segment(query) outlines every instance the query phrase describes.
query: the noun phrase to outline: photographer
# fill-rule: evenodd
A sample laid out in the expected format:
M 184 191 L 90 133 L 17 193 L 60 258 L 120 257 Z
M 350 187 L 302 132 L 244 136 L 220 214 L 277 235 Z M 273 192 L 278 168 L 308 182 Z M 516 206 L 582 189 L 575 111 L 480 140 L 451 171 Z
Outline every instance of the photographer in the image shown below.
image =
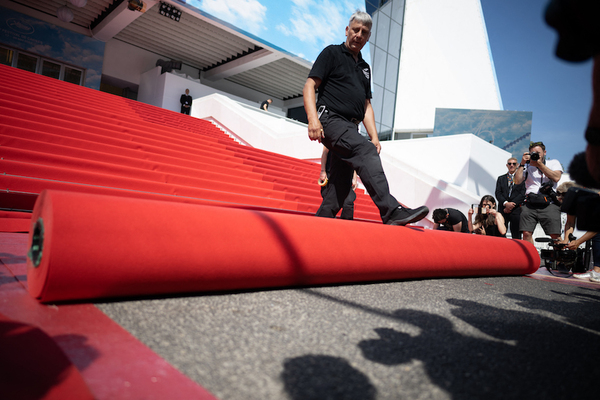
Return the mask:
M 504 219 L 501 213 L 496 210 L 496 203 L 494 197 L 490 195 L 484 195 L 480 201 L 478 208 L 478 212 L 475 217 L 475 223 L 472 222 L 472 218 L 474 211 L 472 206 L 468 211 L 468 227 L 470 232 L 477 234 L 501 237 L 505 237 L 507 230 Z
M 576 217 L 573 215 L 567 215 L 567 219 L 565 225 L 565 231 L 563 243 L 567 243 L 567 249 L 572 250 L 576 250 L 583 244 L 590 240 L 592 241 L 593 269 L 583 273 L 573 274 L 573 278 L 592 281 L 590 282 L 600 283 L 600 234 L 588 231 L 579 238 L 571 241 L 569 241 L 569 234 L 573 233 L 576 221 Z
M 539 221 L 545 233 L 554 239 L 559 239 L 561 231 L 561 219 L 560 208 L 556 194 L 556 186 L 562 175 L 563 170 L 559 160 L 546 160 L 546 148 L 542 142 L 532 142 L 529 147 L 529 152 L 524 153 L 514 177 L 515 185 L 525 181 L 526 193 L 526 199 L 521 213 L 520 228 L 523 235 L 523 239 L 533 244 L 533 232 Z
M 570 188 L 579 186 L 572 182 L 565 182 L 558 187 L 559 196 L 565 194 L 572 197 L 567 197 L 561 210 L 567 214 L 564 230 L 564 238 L 561 243 L 567 244 L 566 248 L 570 250 L 577 250 L 583 244 L 591 239 L 593 262 L 593 269 L 580 274 L 573 274 L 573 278 L 592 281 L 590 282 L 600 283 L 600 236 L 597 232 L 587 231 L 580 238 L 576 239 L 571 236 L 576 225 L 577 218 L 576 214 L 579 207 L 573 207 L 573 202 L 576 197 L 571 193 L 567 194 Z
M 434 230 L 443 230 L 456 232 L 469 233 L 468 221 L 466 217 L 463 213 L 456 209 L 450 208 L 446 208 L 444 209 L 435 209 L 432 215 L 434 222 Z

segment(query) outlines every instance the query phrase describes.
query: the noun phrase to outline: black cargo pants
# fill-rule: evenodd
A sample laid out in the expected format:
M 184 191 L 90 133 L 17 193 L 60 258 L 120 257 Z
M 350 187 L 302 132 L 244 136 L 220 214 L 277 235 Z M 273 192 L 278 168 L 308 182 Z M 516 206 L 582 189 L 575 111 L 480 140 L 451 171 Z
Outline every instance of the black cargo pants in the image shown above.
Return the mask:
M 331 151 L 331 165 L 329 182 L 322 193 L 323 197 L 322 204 L 317 212 L 317 216 L 334 218 L 341 208 L 351 189 L 353 172 L 356 170 L 373 201 L 378 208 L 383 222 L 387 222 L 393 212 L 399 205 L 398 201 L 390 194 L 387 179 L 383 170 L 380 158 L 375 146 L 358 132 L 358 126 L 354 123 L 337 114 L 325 111 L 320 118 L 324 131 L 324 136 L 322 143 Z

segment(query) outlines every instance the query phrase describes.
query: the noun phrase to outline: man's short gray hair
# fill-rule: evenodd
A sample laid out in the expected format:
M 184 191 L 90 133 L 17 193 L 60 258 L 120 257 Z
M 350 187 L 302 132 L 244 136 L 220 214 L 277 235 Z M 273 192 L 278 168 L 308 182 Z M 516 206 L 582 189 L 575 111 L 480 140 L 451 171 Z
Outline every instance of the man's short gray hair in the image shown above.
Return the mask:
M 351 15 L 349 23 L 348 26 L 354 21 L 358 22 L 365 26 L 369 27 L 369 30 L 372 26 L 372 19 L 371 17 L 368 13 L 358 10 Z

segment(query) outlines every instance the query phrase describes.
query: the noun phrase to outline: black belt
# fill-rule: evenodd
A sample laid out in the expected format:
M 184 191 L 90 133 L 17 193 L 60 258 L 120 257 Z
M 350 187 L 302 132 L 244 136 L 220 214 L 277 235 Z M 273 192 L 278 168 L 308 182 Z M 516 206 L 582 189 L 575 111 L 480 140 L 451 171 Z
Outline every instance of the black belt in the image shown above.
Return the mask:
M 357 125 L 359 125 L 362 121 L 355 118 L 348 118 L 340 114 L 334 113 L 335 114 L 340 116 L 344 118 Z M 324 108 L 321 113 L 318 114 L 320 118 L 323 113 L 329 113 L 329 109 L 325 108 Z M 323 107 L 325 106 L 319 106 L 319 108 Z

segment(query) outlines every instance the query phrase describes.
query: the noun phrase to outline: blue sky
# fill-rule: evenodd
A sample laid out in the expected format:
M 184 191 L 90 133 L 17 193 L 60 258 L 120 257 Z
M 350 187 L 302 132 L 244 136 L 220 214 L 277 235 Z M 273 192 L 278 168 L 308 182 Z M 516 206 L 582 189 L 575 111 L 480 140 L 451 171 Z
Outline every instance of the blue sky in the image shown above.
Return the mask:
M 554 57 L 555 32 L 544 23 L 543 13 L 548 0 L 481 0 L 486 25 L 504 109 L 516 111 L 529 111 L 533 112 L 532 131 L 532 140 L 545 142 L 549 158 L 558 159 L 566 170 L 574 154 L 586 149 L 583 137 L 591 104 L 591 62 L 576 64 L 564 62 Z M 364 0 L 188 0 L 187 3 L 259 37 L 287 51 L 312 61 L 326 45 L 344 42 L 344 31 L 348 18 L 355 9 L 365 9 Z M 363 55 L 368 57 L 368 49 L 364 48 Z

